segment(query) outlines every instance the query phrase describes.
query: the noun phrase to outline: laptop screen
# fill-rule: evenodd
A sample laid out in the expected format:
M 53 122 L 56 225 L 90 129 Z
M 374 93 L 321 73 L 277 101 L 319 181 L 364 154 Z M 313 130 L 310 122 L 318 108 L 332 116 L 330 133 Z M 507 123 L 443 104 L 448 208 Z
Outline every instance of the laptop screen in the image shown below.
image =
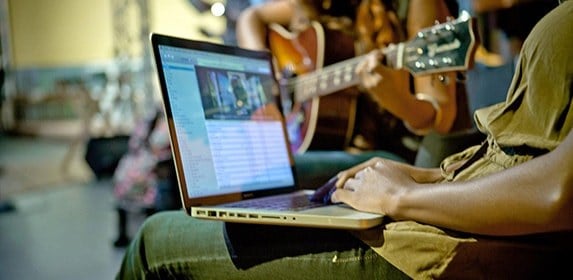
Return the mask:
M 178 178 L 185 188 L 189 198 L 195 198 L 282 188 L 294 186 L 294 177 L 282 116 L 274 99 L 273 92 L 277 90 L 270 61 L 267 56 L 254 56 L 236 55 L 229 51 L 232 47 L 220 46 L 212 46 L 212 50 L 205 50 L 202 46 L 210 44 L 198 42 L 196 48 L 160 44 L 155 46 L 157 67 L 162 80 L 163 97 L 170 128 L 174 153 L 178 162 Z

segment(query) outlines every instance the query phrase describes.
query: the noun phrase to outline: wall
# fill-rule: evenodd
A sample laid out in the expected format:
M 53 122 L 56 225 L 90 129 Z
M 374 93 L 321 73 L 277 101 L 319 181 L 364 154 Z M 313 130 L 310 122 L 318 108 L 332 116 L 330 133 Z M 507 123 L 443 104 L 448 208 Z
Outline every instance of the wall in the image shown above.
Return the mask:
M 113 58 L 113 8 L 112 4 L 114 0 L 8 0 L 11 26 L 12 67 L 19 69 L 26 68 L 72 66 L 97 63 L 107 61 Z M 202 25 L 215 33 L 222 33 L 224 28 L 224 21 L 220 18 L 216 18 L 208 14 L 200 14 L 185 0 L 149 0 L 150 30 L 180 36 L 198 39 L 206 39 L 198 30 Z M 128 14 L 127 29 L 131 32 L 138 32 L 137 12 L 132 10 Z M 141 55 L 141 48 L 135 48 L 134 53 Z
M 112 29 L 110 1 L 78 0 L 9 0 L 9 10 L 11 21 L 12 67 L 19 68 L 69 66 L 103 61 L 109 59 L 112 54 Z
M 129 89 L 130 99 L 123 101 L 126 116 L 116 117 L 129 124 L 126 118 L 139 116 L 139 112 L 145 111 L 155 91 L 142 82 L 150 79 L 141 77 L 146 71 L 141 68 L 143 59 L 149 50 L 148 34 L 140 35 L 141 18 L 137 3 L 144 0 L 0 0 L 8 3 L 7 7 L 10 26 L 10 47 L 9 68 L 10 90 L 5 90 L 6 96 L 19 98 L 9 111 L 15 113 L 3 113 L 3 122 L 10 118 L 7 128 L 17 123 L 22 124 L 26 120 L 43 120 L 41 126 L 45 126 L 45 120 L 74 118 L 82 110 L 69 104 L 68 99 L 59 99 L 49 104 L 44 104 L 48 98 L 66 93 L 65 98 L 84 92 L 75 92 L 77 82 L 89 85 L 91 97 L 98 100 L 99 106 L 106 118 L 112 118 L 119 105 L 109 106 L 103 101 L 124 99 L 125 91 L 119 95 L 118 79 L 115 73 L 118 64 L 115 58 L 114 48 L 119 44 L 129 55 L 129 71 L 133 71 Z M 199 14 L 187 0 L 147 0 L 149 31 L 202 40 L 209 39 L 199 32 L 199 28 L 205 28 L 211 33 L 220 34 L 224 32 L 225 24 L 224 18 L 217 18 L 207 13 Z M 121 3 L 128 3 L 123 16 L 117 16 L 114 12 Z M 124 36 L 117 36 L 114 25 L 121 21 Z M 107 77 L 108 86 L 101 87 L 102 75 Z M 74 115 L 64 108 L 75 107 Z M 73 85 L 62 89 L 62 82 Z M 38 128 L 34 127 L 30 131 L 34 131 Z M 9 118 L 4 115 L 14 116 Z
M 218 34 L 223 34 L 225 27 L 225 22 L 223 18 L 218 18 L 211 15 L 210 12 L 200 13 L 193 8 L 192 5 L 188 4 L 189 0 L 149 0 L 151 26 L 150 27 L 151 31 L 171 35 L 188 38 L 202 40 L 208 40 L 220 42 L 220 38 L 208 38 L 199 32 L 199 28 L 203 28 L 211 33 Z

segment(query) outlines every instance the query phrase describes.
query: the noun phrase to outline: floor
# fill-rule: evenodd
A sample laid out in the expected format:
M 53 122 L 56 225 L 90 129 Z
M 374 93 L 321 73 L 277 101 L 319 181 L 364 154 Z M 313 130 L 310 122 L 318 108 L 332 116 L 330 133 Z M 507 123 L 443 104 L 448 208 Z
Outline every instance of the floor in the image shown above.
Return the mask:
M 64 176 L 58 180 L 52 175 L 45 174 L 46 170 L 52 173 L 50 165 L 60 165 L 68 152 L 70 146 L 68 141 L 23 138 L 0 134 L 0 200 L 13 205 L 15 210 L 0 211 L 0 279 L 113 279 L 120 264 L 124 251 L 120 248 L 115 248 L 112 244 L 116 234 L 116 219 L 111 181 L 106 178 L 99 180 L 83 176 Z M 130 232 L 136 231 L 143 218 L 130 220 Z M 44 185 L 40 179 L 31 184 L 29 179 L 17 177 L 49 177 Z M 17 191 L 18 184 L 22 186 L 23 190 Z M 76 157 L 81 158 L 81 151 Z

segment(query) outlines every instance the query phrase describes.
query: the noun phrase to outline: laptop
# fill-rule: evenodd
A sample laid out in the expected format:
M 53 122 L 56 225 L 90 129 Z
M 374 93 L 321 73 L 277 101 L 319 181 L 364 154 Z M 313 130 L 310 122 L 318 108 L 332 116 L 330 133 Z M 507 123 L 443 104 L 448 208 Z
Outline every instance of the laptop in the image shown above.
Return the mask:
M 293 158 L 287 135 L 284 118 L 277 100 L 279 87 L 274 74 L 271 54 L 266 51 L 254 51 L 231 46 L 174 37 L 153 32 L 150 37 L 161 91 L 181 198 L 184 209 L 192 217 L 230 222 L 344 229 L 364 229 L 373 227 L 382 223 L 383 215 L 361 212 L 343 204 L 328 205 L 309 201 L 314 190 L 302 190 L 298 187 Z

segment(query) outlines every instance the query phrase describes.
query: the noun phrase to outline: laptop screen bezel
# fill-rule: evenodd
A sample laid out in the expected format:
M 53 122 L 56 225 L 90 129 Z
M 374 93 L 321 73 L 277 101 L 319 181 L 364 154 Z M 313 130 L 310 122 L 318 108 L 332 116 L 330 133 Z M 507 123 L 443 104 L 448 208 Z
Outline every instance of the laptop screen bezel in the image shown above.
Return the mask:
M 298 188 L 293 155 L 291 148 L 287 148 L 291 171 L 293 176 L 293 184 L 267 190 L 240 192 L 194 198 L 190 196 L 187 190 L 182 164 L 182 158 L 179 152 L 173 116 L 170 103 L 168 97 L 167 86 L 159 49 L 160 46 L 166 46 L 194 50 L 213 52 L 224 54 L 240 56 L 257 59 L 263 59 L 268 61 L 272 74 L 273 78 L 276 77 L 272 65 L 272 55 L 267 51 L 257 51 L 244 49 L 236 46 L 224 45 L 210 42 L 187 39 L 156 33 L 151 33 L 150 38 L 155 65 L 157 73 L 165 116 L 168 126 L 170 137 L 171 147 L 179 189 L 183 206 L 189 213 L 191 206 L 211 205 L 237 201 L 250 198 L 255 198 L 275 194 L 290 192 Z M 281 120 L 283 131 L 286 137 L 286 126 L 284 116 Z M 275 98 L 273 101 L 280 108 L 278 101 L 277 94 L 273 93 Z M 275 84 L 278 91 L 278 82 L 274 79 Z

